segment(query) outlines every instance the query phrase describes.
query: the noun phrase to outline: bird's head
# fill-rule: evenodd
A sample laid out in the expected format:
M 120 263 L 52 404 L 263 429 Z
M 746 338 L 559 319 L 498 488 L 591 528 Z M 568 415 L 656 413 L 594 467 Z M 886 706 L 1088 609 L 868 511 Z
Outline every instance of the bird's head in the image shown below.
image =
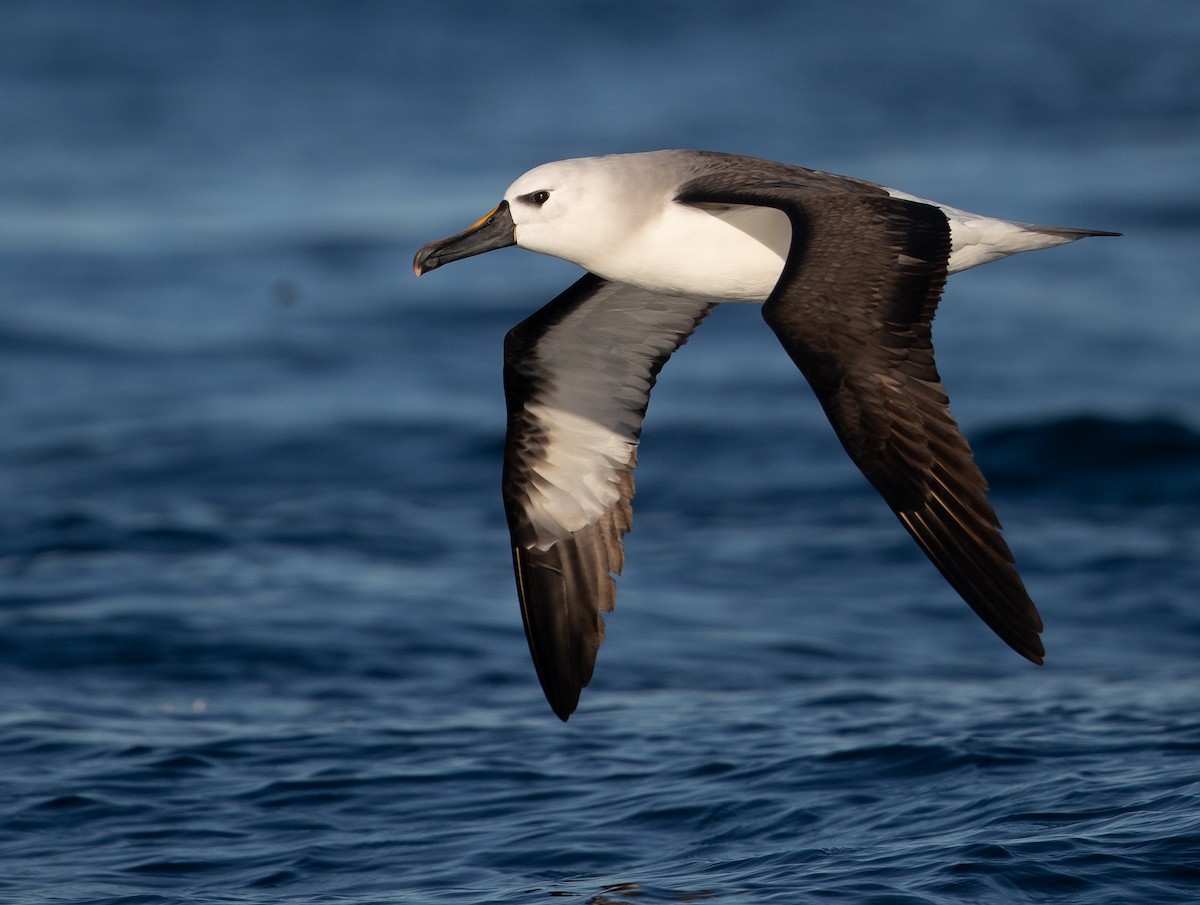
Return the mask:
M 422 246 L 414 260 L 414 271 L 417 276 L 450 262 L 500 248 L 514 245 L 560 258 L 590 269 L 597 269 L 598 257 L 620 245 L 629 233 L 628 201 L 638 188 L 619 176 L 625 170 L 618 156 L 559 161 L 538 166 L 521 176 L 509 187 L 499 205 L 463 232 Z

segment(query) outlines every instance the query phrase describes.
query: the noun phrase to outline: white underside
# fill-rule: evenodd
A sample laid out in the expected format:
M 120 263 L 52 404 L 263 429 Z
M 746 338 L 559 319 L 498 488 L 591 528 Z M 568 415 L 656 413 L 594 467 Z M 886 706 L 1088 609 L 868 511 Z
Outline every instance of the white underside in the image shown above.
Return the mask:
M 542 457 L 534 467 L 535 477 L 528 491 L 534 504 L 527 508 L 527 514 L 535 529 L 538 547 L 544 549 L 558 540 L 595 522 L 620 501 L 620 491 L 615 479 L 617 472 L 630 466 L 636 442 L 602 425 L 595 420 L 554 407 L 534 404 L 526 407 L 547 429 L 547 445 Z
M 651 362 L 666 356 L 689 334 L 708 302 L 687 296 L 650 294 L 627 285 L 612 284 L 546 332 L 535 352 L 544 380 L 535 397 L 525 403 L 525 409 L 539 424 L 545 445 L 531 464 L 532 475 L 525 489 L 528 501 L 524 512 L 535 530 L 535 546 L 541 550 L 599 520 L 619 502 L 635 457 L 642 415 L 652 385 Z
M 763 207 L 729 206 L 718 212 L 672 202 L 626 241 L 614 247 L 598 250 L 584 266 L 607 279 L 638 286 L 651 291 L 710 297 L 728 301 L 764 301 L 779 279 L 790 243 L 791 229 L 787 216 L 778 210 Z

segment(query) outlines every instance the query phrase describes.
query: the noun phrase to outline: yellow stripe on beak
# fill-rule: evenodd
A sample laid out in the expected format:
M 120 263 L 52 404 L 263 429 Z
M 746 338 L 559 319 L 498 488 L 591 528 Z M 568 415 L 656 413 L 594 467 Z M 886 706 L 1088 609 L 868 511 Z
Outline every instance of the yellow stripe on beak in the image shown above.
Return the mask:
M 498 205 L 490 211 L 468 228 L 468 232 L 477 228 L 483 225 L 492 217 L 496 214 L 499 209 L 499 205 Z

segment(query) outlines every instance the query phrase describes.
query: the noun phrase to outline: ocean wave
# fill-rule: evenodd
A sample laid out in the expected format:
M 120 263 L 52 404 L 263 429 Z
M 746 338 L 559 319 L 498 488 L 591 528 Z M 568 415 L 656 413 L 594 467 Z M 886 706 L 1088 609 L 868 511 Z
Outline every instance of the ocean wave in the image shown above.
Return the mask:
M 1066 496 L 1078 502 L 1121 505 L 1176 504 L 1200 504 L 1200 434 L 1179 420 L 1168 417 L 1120 418 L 1082 413 L 1033 423 L 995 428 L 976 437 L 973 442 L 978 461 L 993 486 L 1002 490 Z

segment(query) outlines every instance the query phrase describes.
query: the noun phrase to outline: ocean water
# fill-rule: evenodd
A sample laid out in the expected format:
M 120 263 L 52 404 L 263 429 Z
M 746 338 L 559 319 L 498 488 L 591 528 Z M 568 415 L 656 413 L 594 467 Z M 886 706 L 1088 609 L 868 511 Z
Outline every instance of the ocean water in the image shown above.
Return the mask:
M 622 903 L 1185 903 L 1200 898 L 1200 8 L 1131 2 L 891 3 L 95 3 L 0 2 L 0 903 Z M 504 420 L 499 374 L 502 334 L 576 277 L 574 268 L 512 249 L 412 279 L 414 249 L 473 222 L 520 172 L 547 159 L 660 147 L 708 147 L 845 172 L 1000 217 L 1125 232 L 995 264 L 952 278 L 934 330 L 942 373 L 1046 626 L 1047 666 L 1017 658 L 956 598 L 845 459 L 808 390 L 752 306 L 723 306 L 664 370 L 646 421 L 628 562 L 594 681 L 566 726 L 544 704 L 520 628 L 498 487 Z

